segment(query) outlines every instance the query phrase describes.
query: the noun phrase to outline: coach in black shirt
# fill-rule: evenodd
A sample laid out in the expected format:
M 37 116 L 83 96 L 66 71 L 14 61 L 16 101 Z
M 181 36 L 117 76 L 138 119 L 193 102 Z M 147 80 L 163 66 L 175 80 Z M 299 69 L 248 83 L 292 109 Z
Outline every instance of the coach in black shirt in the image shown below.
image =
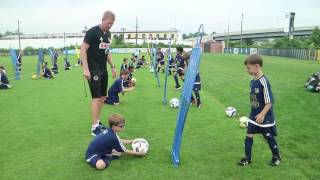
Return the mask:
M 111 34 L 109 30 L 112 26 L 115 20 L 115 14 L 110 11 L 105 11 L 102 18 L 101 24 L 93 27 L 86 32 L 83 43 L 81 47 L 81 59 L 83 63 L 83 75 L 88 81 L 92 98 L 91 106 L 92 116 L 92 135 L 95 136 L 101 132 L 105 128 L 100 122 L 100 117 L 102 106 L 103 106 L 107 91 L 108 81 L 107 62 L 111 66 L 112 72 L 112 78 L 116 77 L 116 72 L 114 64 L 113 66 L 111 55 L 109 51 L 110 42 Z

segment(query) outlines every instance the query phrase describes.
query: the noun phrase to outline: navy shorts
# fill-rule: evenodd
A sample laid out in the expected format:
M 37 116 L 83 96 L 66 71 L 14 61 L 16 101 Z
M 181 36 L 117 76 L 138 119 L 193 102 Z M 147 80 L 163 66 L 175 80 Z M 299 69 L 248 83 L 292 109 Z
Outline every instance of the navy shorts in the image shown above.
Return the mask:
M 184 75 L 183 70 L 184 69 L 179 68 L 178 67 L 177 72 L 179 76 L 183 76 Z
M 118 94 L 115 94 L 109 91 L 108 93 L 108 97 L 107 97 L 105 102 L 106 104 L 110 104 L 113 105 L 115 103 L 119 103 L 119 98 Z
M 97 161 L 101 159 L 102 160 L 103 160 L 106 165 L 106 168 L 110 165 L 112 158 L 111 156 L 103 155 L 94 155 L 86 159 L 86 162 L 91 166 L 95 168 L 96 168 L 96 165 Z
M 193 89 L 193 91 L 200 91 L 201 89 L 201 84 L 194 84 Z
M 269 127 L 260 127 L 249 122 L 248 121 L 247 134 L 261 134 L 265 135 L 265 134 L 269 133 L 274 136 L 277 136 L 277 130 L 276 125 Z
M 160 63 L 160 65 L 165 65 L 165 61 L 163 60 L 161 60 Z

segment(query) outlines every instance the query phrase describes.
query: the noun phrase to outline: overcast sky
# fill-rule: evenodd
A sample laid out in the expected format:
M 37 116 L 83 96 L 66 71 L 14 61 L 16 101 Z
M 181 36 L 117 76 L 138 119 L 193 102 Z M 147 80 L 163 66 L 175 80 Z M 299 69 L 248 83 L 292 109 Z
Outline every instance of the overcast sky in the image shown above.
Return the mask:
M 80 32 L 85 25 L 90 27 L 99 23 L 102 15 L 105 10 L 112 10 L 117 15 L 112 31 L 118 30 L 121 28 L 134 29 L 135 25 L 135 18 L 138 17 L 139 28 L 145 30 L 164 30 L 176 27 L 181 33 L 195 32 L 202 22 L 205 26 L 205 31 L 209 33 L 214 32 L 222 32 L 226 31 L 228 22 L 230 23 L 230 31 L 239 31 L 240 27 L 241 13 L 244 13 L 243 29 L 247 30 L 284 27 L 285 21 L 285 13 L 291 11 L 296 12 L 295 26 L 303 26 L 320 25 L 320 0 L 214 0 L 160 0 L 156 1 L 152 0 L 68 0 L 23 0 L 0 0 L 0 34 L 8 30 L 15 32 L 18 18 L 21 22 L 21 31 L 28 34 L 33 33 L 41 33 Z

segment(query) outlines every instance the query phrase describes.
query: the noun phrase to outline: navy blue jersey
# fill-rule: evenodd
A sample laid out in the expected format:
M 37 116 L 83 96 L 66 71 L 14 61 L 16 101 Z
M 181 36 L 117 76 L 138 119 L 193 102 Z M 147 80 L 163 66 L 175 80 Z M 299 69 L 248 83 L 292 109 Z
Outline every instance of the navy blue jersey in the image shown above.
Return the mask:
M 128 64 L 123 63 L 121 66 L 120 71 L 125 70 L 123 69 L 128 69 Z
M 56 62 L 54 62 L 53 67 L 54 69 L 58 69 L 58 66 Z
M 119 79 L 115 80 L 111 87 L 110 86 L 109 91 L 115 94 L 117 94 L 123 91 L 123 84 L 124 80 L 121 78 L 117 78 Z
M 2 72 L 0 72 L 0 84 L 9 84 L 9 81 L 6 75 L 6 73 Z
M 185 62 L 181 54 L 177 54 L 175 58 L 176 64 L 177 62 L 177 67 L 180 68 L 184 69 L 185 67 Z
M 157 56 L 157 61 L 163 61 L 164 59 L 164 53 L 162 51 L 158 52 L 157 50 L 157 54 L 156 58 Z
M 174 65 L 174 60 L 172 56 L 171 55 L 171 59 L 169 59 L 169 65 Z
M 20 53 L 17 58 L 17 63 L 20 64 L 22 63 L 22 55 Z
M 195 83 L 193 84 L 201 84 L 201 80 L 200 77 L 199 72 L 197 72 L 195 80 Z
M 263 75 L 258 79 L 256 80 L 251 80 L 250 85 L 251 90 L 250 92 L 251 112 L 249 118 L 249 122 L 255 125 L 262 127 L 269 127 L 274 125 L 275 124 L 275 120 L 273 110 L 272 108 L 268 111 L 262 124 L 259 124 L 255 122 L 256 120 L 255 116 L 259 114 L 262 111 L 266 104 L 272 103 L 274 102 L 270 84 L 267 78 Z
M 95 137 L 91 142 L 88 147 L 86 153 L 86 159 L 92 157 L 93 155 L 97 155 L 101 156 L 102 155 L 111 154 L 111 153 L 113 149 L 119 152 L 125 152 L 126 150 L 125 146 L 121 143 L 120 139 L 114 131 L 110 128 L 108 128 Z
M 49 71 L 49 67 L 48 69 L 47 67 L 43 69 L 43 76 L 47 78 L 50 77 L 52 77 L 52 74 L 50 70 Z

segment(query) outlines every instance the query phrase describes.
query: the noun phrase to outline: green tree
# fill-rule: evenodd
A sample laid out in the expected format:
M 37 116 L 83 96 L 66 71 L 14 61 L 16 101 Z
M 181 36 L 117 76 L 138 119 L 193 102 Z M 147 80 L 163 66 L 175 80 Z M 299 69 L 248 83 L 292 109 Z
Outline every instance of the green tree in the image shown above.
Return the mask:
M 310 37 L 310 43 L 316 48 L 320 48 L 320 30 L 317 26 L 312 32 L 311 36 Z

